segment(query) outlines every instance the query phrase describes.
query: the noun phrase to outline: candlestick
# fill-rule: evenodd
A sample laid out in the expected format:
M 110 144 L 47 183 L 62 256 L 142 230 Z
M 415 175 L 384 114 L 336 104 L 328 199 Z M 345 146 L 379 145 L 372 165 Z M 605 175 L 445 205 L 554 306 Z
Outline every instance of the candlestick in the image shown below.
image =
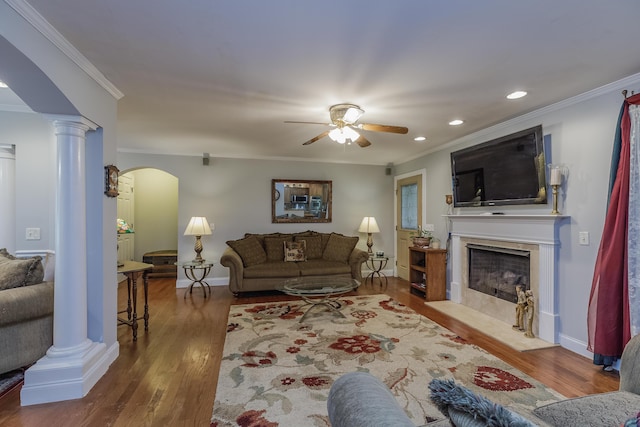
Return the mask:
M 562 176 L 562 172 L 560 168 L 559 167 L 555 167 L 551 169 L 550 180 L 550 185 L 560 185 L 561 183 Z
M 551 184 L 552 188 L 553 192 L 552 191 L 553 197 L 553 208 L 551 214 L 561 214 L 558 210 L 558 190 L 559 184 Z

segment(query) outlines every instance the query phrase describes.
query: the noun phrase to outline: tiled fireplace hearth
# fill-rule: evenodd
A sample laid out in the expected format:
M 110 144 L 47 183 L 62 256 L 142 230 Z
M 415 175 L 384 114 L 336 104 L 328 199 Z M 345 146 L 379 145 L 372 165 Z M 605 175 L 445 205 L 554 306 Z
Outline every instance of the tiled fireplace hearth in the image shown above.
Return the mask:
M 515 304 L 469 288 L 468 279 L 468 244 L 474 247 L 501 248 L 510 251 L 528 253 L 530 265 L 530 286 L 536 301 L 536 315 L 534 319 L 534 333 L 540 338 L 551 343 L 558 343 L 558 315 L 556 306 L 557 284 L 556 264 L 558 257 L 559 244 L 557 240 L 559 221 L 569 217 L 558 215 L 452 215 L 447 217 L 451 222 L 451 232 L 452 238 L 450 251 L 451 281 L 449 298 L 453 302 L 460 303 L 504 322 L 509 329 L 515 320 Z

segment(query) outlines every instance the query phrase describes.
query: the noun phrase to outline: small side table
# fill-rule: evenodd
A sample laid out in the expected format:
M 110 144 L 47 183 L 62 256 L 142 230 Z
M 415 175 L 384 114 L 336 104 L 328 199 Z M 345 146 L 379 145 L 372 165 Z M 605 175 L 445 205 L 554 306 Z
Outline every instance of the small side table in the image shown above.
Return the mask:
M 132 328 L 133 336 L 133 341 L 137 341 L 138 318 L 137 315 L 137 279 L 141 276 L 143 280 L 144 296 L 144 315 L 143 313 L 145 331 L 148 331 L 149 312 L 148 311 L 148 272 L 153 268 L 152 264 L 143 263 L 134 261 L 125 261 L 123 265 L 117 268 L 117 272 L 123 274 L 127 277 L 127 286 L 128 292 L 127 309 L 118 312 L 118 314 L 127 312 L 127 320 L 118 316 L 118 323 L 127 325 Z
M 192 294 L 194 285 L 199 284 L 203 289 L 205 299 L 207 296 L 207 287 L 209 291 L 209 296 L 211 296 L 211 289 L 209 284 L 204 280 L 209 274 L 211 269 L 214 265 L 214 263 L 208 262 L 197 262 L 192 261 L 188 262 L 177 262 L 176 265 L 182 267 L 187 278 L 192 282 L 185 292 L 184 297 L 186 300 L 187 293 Z
M 379 280 L 381 287 L 382 285 L 382 278 L 386 279 L 384 280 L 385 288 L 388 284 L 388 280 L 386 275 L 382 271 L 386 266 L 388 262 L 389 258 L 385 256 L 381 257 L 374 256 L 367 259 L 366 264 L 371 271 L 365 279 L 365 284 L 368 279 L 373 285 L 373 279 L 377 276 Z

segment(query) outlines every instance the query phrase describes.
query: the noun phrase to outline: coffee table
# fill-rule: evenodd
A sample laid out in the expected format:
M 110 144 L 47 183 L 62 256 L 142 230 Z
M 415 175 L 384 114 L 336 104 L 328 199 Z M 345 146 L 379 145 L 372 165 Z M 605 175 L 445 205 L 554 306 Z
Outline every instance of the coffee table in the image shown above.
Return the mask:
M 349 278 L 326 276 L 328 277 L 298 277 L 286 280 L 276 288 L 287 295 L 299 297 L 310 306 L 299 320 L 301 324 L 313 308 L 318 306 L 322 306 L 339 315 L 346 318 L 340 311 L 342 305 L 334 296 L 345 294 L 358 288 L 360 284 L 357 280 Z

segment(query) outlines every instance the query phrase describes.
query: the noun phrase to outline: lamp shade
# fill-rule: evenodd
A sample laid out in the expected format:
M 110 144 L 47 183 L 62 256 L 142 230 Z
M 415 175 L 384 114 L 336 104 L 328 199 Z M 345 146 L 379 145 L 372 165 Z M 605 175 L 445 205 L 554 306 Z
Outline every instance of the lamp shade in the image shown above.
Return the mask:
M 361 223 L 358 231 L 360 232 L 369 233 L 378 233 L 381 231 L 380 230 L 376 221 L 375 217 L 364 217 Z
M 208 235 L 212 234 L 212 232 L 206 217 L 192 217 L 183 235 L 190 235 L 197 236 Z

